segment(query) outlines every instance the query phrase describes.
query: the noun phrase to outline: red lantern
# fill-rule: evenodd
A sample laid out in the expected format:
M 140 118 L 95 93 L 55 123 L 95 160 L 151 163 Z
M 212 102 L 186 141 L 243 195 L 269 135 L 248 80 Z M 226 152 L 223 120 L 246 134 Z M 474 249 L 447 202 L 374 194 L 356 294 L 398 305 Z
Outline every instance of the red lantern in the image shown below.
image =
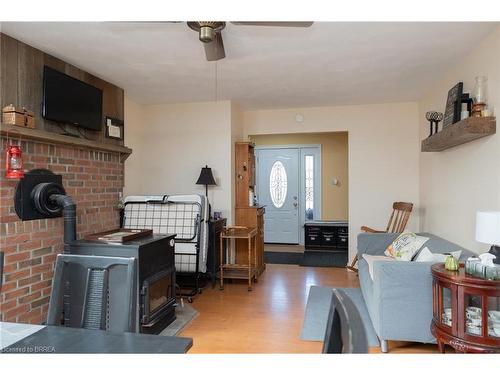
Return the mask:
M 24 173 L 22 155 L 22 151 L 20 146 L 10 144 L 8 147 L 6 154 L 6 179 L 20 179 L 24 177 Z

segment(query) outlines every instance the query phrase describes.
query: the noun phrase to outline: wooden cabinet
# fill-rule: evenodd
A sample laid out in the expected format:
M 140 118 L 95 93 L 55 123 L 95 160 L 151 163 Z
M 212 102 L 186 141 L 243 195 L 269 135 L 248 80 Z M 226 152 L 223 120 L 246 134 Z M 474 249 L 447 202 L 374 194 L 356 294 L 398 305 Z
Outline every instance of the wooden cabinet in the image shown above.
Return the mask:
M 436 338 L 440 351 L 444 353 L 444 345 L 447 344 L 453 347 L 457 352 L 488 353 L 500 353 L 500 282 L 482 279 L 466 274 L 463 265 L 456 271 L 449 271 L 444 268 L 444 263 L 439 263 L 432 266 L 433 286 L 433 315 L 431 330 Z
M 255 191 L 255 162 L 254 145 L 249 142 L 236 142 L 235 147 L 235 205 L 235 225 L 248 227 L 257 229 L 256 241 L 257 253 L 257 271 L 259 275 L 265 270 L 264 255 L 264 218 L 265 208 L 262 206 L 249 206 L 249 194 L 250 190 Z M 235 259 L 236 263 L 243 264 L 246 262 L 247 254 L 247 245 L 245 241 L 241 240 L 236 240 L 236 250 Z
M 249 207 L 249 192 L 250 190 L 254 191 L 255 185 L 255 164 L 254 147 L 252 143 L 246 142 L 236 142 L 235 147 L 235 175 L 236 181 L 235 185 L 236 191 L 236 197 L 235 201 L 236 207 Z

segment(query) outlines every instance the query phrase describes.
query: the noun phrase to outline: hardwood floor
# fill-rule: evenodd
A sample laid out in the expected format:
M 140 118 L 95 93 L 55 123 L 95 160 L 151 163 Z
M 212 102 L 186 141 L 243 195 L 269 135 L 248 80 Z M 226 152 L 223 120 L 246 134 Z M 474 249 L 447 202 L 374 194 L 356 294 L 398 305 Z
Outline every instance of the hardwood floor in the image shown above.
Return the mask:
M 218 286 L 212 290 L 210 285 L 193 301 L 193 307 L 201 313 L 192 323 L 183 330 L 180 336 L 193 338 L 193 346 L 189 353 L 321 353 L 322 343 L 303 341 L 299 339 L 309 287 L 315 285 L 338 287 L 358 287 L 358 277 L 353 273 L 340 268 L 303 267 L 293 265 L 284 265 L 268 264 L 266 270 L 259 279 L 252 292 L 248 292 L 245 282 L 235 281 L 231 284 L 225 284 L 225 291 L 219 291 Z M 391 353 L 424 353 L 437 352 L 436 345 L 419 345 L 403 343 L 391 343 L 390 348 Z M 371 348 L 370 353 L 379 352 L 378 348 Z

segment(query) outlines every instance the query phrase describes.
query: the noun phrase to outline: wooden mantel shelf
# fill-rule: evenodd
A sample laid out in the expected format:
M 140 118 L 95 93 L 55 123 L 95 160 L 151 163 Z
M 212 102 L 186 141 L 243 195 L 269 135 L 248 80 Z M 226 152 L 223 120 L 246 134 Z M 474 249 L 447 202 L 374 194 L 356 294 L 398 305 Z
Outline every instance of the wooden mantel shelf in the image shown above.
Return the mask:
M 492 135 L 496 133 L 496 117 L 469 117 L 454 124 L 446 127 L 441 131 L 421 141 L 421 152 L 436 152 L 441 151 L 487 136 Z
M 10 136 L 17 138 L 27 139 L 45 142 L 47 143 L 68 145 L 78 147 L 88 148 L 96 150 L 111 152 L 116 152 L 120 154 L 120 159 L 123 163 L 133 150 L 127 147 L 113 144 L 108 144 L 91 140 L 63 135 L 42 130 L 25 128 L 1 123 L 1 134 L 5 136 L 8 132 Z

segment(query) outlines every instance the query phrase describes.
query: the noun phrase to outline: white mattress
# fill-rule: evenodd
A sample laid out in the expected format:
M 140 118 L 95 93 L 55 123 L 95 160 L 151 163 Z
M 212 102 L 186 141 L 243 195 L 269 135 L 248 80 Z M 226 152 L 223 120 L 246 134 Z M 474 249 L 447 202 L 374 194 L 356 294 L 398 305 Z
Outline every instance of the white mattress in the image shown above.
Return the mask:
M 154 233 L 161 234 L 173 233 L 177 234 L 175 249 L 175 260 L 177 272 L 196 272 L 196 245 L 199 237 L 200 248 L 198 266 L 199 272 L 206 273 L 206 266 L 208 246 L 208 200 L 206 196 L 200 195 L 150 195 L 146 196 L 129 196 L 124 199 L 125 207 L 124 228 L 143 229 L 153 229 Z M 200 215 L 201 221 L 198 234 L 193 224 L 193 217 Z

